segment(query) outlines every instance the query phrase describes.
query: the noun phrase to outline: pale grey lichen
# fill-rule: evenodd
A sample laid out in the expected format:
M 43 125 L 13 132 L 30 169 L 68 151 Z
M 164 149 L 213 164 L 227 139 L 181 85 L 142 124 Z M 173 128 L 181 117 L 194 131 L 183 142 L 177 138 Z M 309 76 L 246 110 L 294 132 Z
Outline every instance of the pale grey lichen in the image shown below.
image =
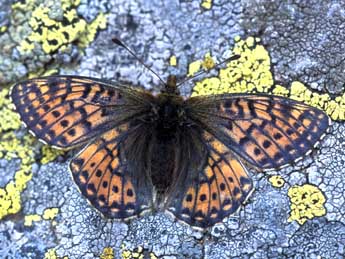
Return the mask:
M 68 256 L 72 258 L 99 258 L 105 246 L 114 248 L 116 258 L 120 258 L 123 246 L 127 249 L 142 247 L 158 256 L 166 258 L 311 258 L 318 256 L 326 258 L 344 258 L 345 222 L 345 134 L 344 123 L 334 123 L 332 130 L 313 153 L 296 164 L 275 172 L 265 174 L 253 169 L 250 172 L 255 184 L 255 191 L 240 212 L 228 218 L 205 233 L 198 232 L 173 220 L 162 213 L 152 213 L 124 224 L 104 218 L 88 204 L 78 191 L 68 171 L 68 161 L 53 162 L 39 168 L 23 193 L 23 210 L 13 217 L 6 218 L 0 221 L 0 257 L 17 258 L 42 258 L 48 249 L 54 248 L 58 256 Z M 173 70 L 181 76 L 186 75 L 188 62 L 201 58 L 210 51 L 221 61 L 223 54 L 231 48 L 234 36 L 254 33 L 262 37 L 272 54 L 275 78 L 287 86 L 296 77 L 307 83 L 317 83 L 317 89 L 339 92 L 344 79 L 340 72 L 343 68 L 343 61 L 336 59 L 336 66 L 330 66 L 331 59 L 341 50 L 343 34 L 337 33 L 342 16 L 334 8 L 339 1 L 333 1 L 328 11 L 326 2 L 316 2 L 308 7 L 308 1 L 302 1 L 298 4 L 287 4 L 282 1 L 247 1 L 247 5 L 234 1 L 216 2 L 210 11 L 201 10 L 197 1 L 109 1 L 90 1 L 82 0 L 77 11 L 87 20 L 93 20 L 99 11 L 108 12 L 108 26 L 82 56 L 77 49 L 72 48 L 69 54 L 58 54 L 55 59 L 64 64 L 78 60 L 78 66 L 65 67 L 61 69 L 60 74 L 75 74 L 127 81 L 157 90 L 161 87 L 155 77 L 139 65 L 130 55 L 111 43 L 111 37 L 116 36 L 122 39 L 154 70 L 164 78 Z M 290 186 L 309 183 L 319 187 L 326 197 L 326 215 L 301 225 L 295 222 L 289 222 L 290 202 L 287 193 Z M 27 72 L 22 66 L 22 61 L 16 52 L 4 54 L 0 52 L 0 82 L 13 82 Z M 35 222 L 29 227 L 24 227 L 25 214 L 42 214 L 47 207 L 58 207 L 59 212 L 55 219 Z M 0 188 L 10 179 L 16 166 L 16 161 L 0 162 Z M 54 58 L 40 53 L 44 56 L 27 57 L 26 66 L 29 70 L 39 68 L 39 57 L 48 63 Z M 282 188 L 274 188 L 268 180 L 268 175 L 280 174 L 286 182 Z M 168 68 L 168 59 L 173 54 L 178 57 L 178 68 Z M 9 36 L 4 34 L 1 38 L 9 48 L 14 46 Z M 298 22 L 308 22 L 308 26 L 300 29 Z M 323 39 L 318 46 L 313 47 L 318 41 L 317 33 Z M 304 12 L 313 8 L 312 12 L 304 16 Z M 9 2 L 0 7 L 8 9 Z M 336 16 L 322 16 L 330 12 Z M 327 39 L 326 35 L 333 35 L 333 39 Z M 191 89 L 187 86 L 185 94 Z M 330 31 L 322 35 L 325 30 Z

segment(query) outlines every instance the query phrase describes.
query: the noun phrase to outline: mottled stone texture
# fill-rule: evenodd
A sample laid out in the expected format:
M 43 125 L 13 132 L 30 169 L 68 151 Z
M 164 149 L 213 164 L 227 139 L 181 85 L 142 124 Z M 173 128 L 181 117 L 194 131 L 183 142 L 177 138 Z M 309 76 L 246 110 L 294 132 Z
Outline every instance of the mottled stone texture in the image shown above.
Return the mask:
M 113 247 L 115 258 L 192 258 L 207 258 L 211 259 L 228 258 L 345 258 L 345 129 L 344 122 L 334 122 L 330 132 L 315 151 L 298 163 L 276 172 L 264 174 L 255 170 L 250 170 L 256 189 L 242 210 L 203 234 L 171 219 L 163 213 L 153 213 L 127 223 L 116 222 L 104 218 L 90 206 L 77 190 L 68 171 L 68 162 L 74 151 L 68 153 L 59 160 L 43 165 L 37 160 L 32 178 L 21 195 L 22 210 L 0 220 L 0 258 L 7 258 L 96 258 L 108 258 L 102 252 L 105 247 Z M 113 36 L 120 38 L 149 66 L 165 79 L 171 71 L 184 78 L 190 62 L 203 57 L 208 51 L 220 61 L 227 57 L 236 37 L 256 36 L 261 38 L 271 57 L 274 81 L 287 87 L 295 80 L 305 83 L 309 88 L 323 93 L 344 94 L 345 1 L 241 1 L 214 1 L 211 10 L 204 10 L 200 5 L 201 1 L 115 0 L 82 0 L 76 10 L 85 21 L 93 21 L 101 11 L 107 14 L 107 29 L 98 32 L 97 38 L 87 47 L 82 49 L 73 43 L 66 52 L 57 52 L 51 55 L 36 53 L 34 57 L 25 58 L 14 48 L 26 26 L 19 30 L 10 30 L 11 26 L 21 26 L 11 22 L 11 1 L 2 1 L 0 8 L 0 26 L 6 25 L 9 32 L 2 32 L 0 47 L 0 83 L 2 87 L 47 66 L 59 63 L 59 74 L 76 74 L 125 81 L 148 88 L 158 90 L 161 86 L 153 74 L 146 70 L 126 52 L 111 42 Z M 289 221 L 291 204 L 288 195 L 290 186 L 307 184 L 315 185 L 326 198 L 326 215 L 306 221 L 303 225 Z M 4 187 L 11 179 L 18 167 L 18 160 L 1 158 L 0 163 L 0 187 Z M 60 211 L 53 220 L 40 220 L 29 226 L 24 226 L 25 216 L 33 214 L 42 215 L 45 208 L 58 207 Z M 269 175 L 281 175 L 286 184 L 278 188 L 269 183 Z M 173 54 L 178 60 L 177 67 L 169 67 L 169 58 Z M 185 93 L 190 92 L 192 81 L 182 88 Z M 24 129 L 16 133 L 19 138 L 25 133 Z M 32 148 L 37 151 L 37 142 Z

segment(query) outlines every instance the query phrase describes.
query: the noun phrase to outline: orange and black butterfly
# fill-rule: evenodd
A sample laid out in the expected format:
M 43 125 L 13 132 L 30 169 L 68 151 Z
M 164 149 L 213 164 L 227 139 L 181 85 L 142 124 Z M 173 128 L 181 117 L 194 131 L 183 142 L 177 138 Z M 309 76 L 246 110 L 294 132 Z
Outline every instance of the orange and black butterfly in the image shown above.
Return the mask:
M 44 142 L 57 148 L 68 149 L 80 146 L 85 146 L 70 162 L 70 167 L 74 180 L 81 192 L 97 210 L 107 217 L 124 220 L 140 215 L 149 210 L 156 209 L 164 210 L 192 226 L 203 229 L 211 226 L 237 211 L 253 190 L 253 184 L 241 159 L 259 169 L 277 168 L 290 163 L 309 152 L 325 133 L 330 123 L 327 114 L 306 104 L 282 97 L 257 94 L 228 94 L 192 97 L 185 99 L 178 94 L 175 77 L 170 77 L 162 92 L 156 95 L 139 88 L 99 79 L 75 76 L 52 76 L 32 79 L 14 85 L 11 94 L 12 99 L 23 121 L 32 133 Z

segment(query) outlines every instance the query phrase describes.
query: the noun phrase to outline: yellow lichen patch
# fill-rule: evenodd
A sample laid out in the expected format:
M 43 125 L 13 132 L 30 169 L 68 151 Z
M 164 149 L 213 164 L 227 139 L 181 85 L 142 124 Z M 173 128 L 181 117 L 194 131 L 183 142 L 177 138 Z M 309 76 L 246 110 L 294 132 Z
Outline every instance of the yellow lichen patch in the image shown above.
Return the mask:
M 29 214 L 31 215 L 26 215 L 24 219 L 24 225 L 27 226 L 32 226 L 33 224 L 33 222 L 37 222 L 41 220 L 42 219 L 40 215 L 36 214 Z
M 0 219 L 1 219 L 8 215 L 17 213 L 21 208 L 21 202 L 20 193 L 25 189 L 28 182 L 32 177 L 31 168 L 34 161 L 34 154 L 32 150 L 32 144 L 34 140 L 31 136 L 26 135 L 21 140 L 17 139 L 13 131 L 6 133 L 1 135 L 0 140 L 0 158 L 4 158 L 8 160 L 15 158 L 21 159 L 21 165 L 18 171 L 15 172 L 14 179 L 7 183 L 5 187 L 0 189 Z
M 170 58 L 169 62 L 170 64 L 170 66 L 177 66 L 177 57 L 174 55 L 173 54 Z
M 313 92 L 306 87 L 306 86 L 299 82 L 292 82 L 291 87 L 290 94 L 290 98 L 297 100 L 302 101 L 310 105 L 318 108 L 323 110 L 334 120 L 345 120 L 345 93 L 341 96 L 339 96 L 333 99 L 327 94 L 320 94 L 316 92 Z
M 332 100 L 328 94 L 320 94 L 312 91 L 308 89 L 305 85 L 300 82 L 294 81 L 296 82 L 292 82 L 290 92 L 290 98 L 300 101 L 302 101 L 306 103 L 319 108 L 324 108 L 325 104 Z
M 285 180 L 280 176 L 278 175 L 274 175 L 269 177 L 269 182 L 271 183 L 273 187 L 280 188 L 284 186 L 285 182 Z
M 202 7 L 207 10 L 211 9 L 212 7 L 212 0 L 203 0 L 201 3 L 201 7 Z
M 35 214 L 26 215 L 24 219 L 24 225 L 27 226 L 33 226 L 34 221 L 35 222 L 38 222 L 42 220 L 53 220 L 56 216 L 58 214 L 59 210 L 58 208 L 48 208 L 47 210 L 46 208 L 42 214 L 43 215 Z
M 13 111 L 13 105 L 10 100 L 8 95 L 9 93 L 8 89 L 3 89 L 0 92 L 0 137 L 3 132 L 10 130 L 15 130 L 20 128 L 21 123 L 18 114 Z
M 49 249 L 44 255 L 44 259 L 58 259 L 57 255 L 56 254 L 56 250 L 54 249 Z
M 340 120 L 344 121 L 345 119 L 345 93 L 341 96 L 339 96 L 334 99 L 336 100 L 332 100 L 326 103 L 325 104 L 325 110 L 328 115 L 334 120 Z
M 207 53 L 204 57 L 204 59 L 202 63 L 202 66 L 204 70 L 208 70 L 212 69 L 215 65 L 215 63 L 210 53 Z
M 41 151 L 42 156 L 41 161 L 40 159 L 41 164 L 46 164 L 50 162 L 55 160 L 58 156 L 62 155 L 66 152 L 62 150 L 55 149 L 47 145 L 43 145 Z
M 102 254 L 100 255 L 100 259 L 113 259 L 114 257 L 114 252 L 113 248 L 109 247 L 105 247 L 103 250 Z
M 151 252 L 150 255 L 150 259 L 158 259 L 158 258 L 155 254 Z
M 152 259 L 157 259 L 157 257 L 154 253 L 150 252 L 150 253 L 144 250 L 143 247 L 140 246 L 133 250 L 133 251 L 126 249 L 124 245 L 121 246 L 122 251 L 121 255 L 123 259 L 140 259 L 147 258 L 147 256 Z
M 105 29 L 107 20 L 106 16 L 104 13 L 100 13 L 92 23 L 88 24 L 86 30 L 82 33 L 80 38 L 78 40 L 80 48 L 81 47 L 87 47 L 94 39 L 98 30 L 101 29 Z
M 68 259 L 68 256 L 61 257 L 63 258 L 57 256 L 56 251 L 56 249 L 54 248 L 49 249 L 46 253 L 45 252 L 44 259 Z
M 85 47 L 94 39 L 96 34 L 99 29 L 105 29 L 106 25 L 106 18 L 105 14 L 101 13 L 90 23 L 78 16 L 77 10 L 76 9 L 80 2 L 81 1 L 62 0 L 61 5 L 63 12 L 62 18 L 51 18 L 50 13 L 54 2 L 49 2 L 36 6 L 25 2 L 25 8 L 20 4 L 13 4 L 12 9 L 17 12 L 31 12 L 31 17 L 29 21 L 29 26 L 31 27 L 32 31 L 26 38 L 21 41 L 19 49 L 22 53 L 31 51 L 39 45 L 45 53 L 50 54 L 55 52 L 58 50 L 64 50 L 68 44 L 74 42 L 81 47 Z
M 140 246 L 135 249 L 132 251 L 125 249 L 124 245 L 123 244 L 121 248 L 122 250 L 122 254 L 121 254 L 123 259 L 141 259 L 149 257 L 151 259 L 157 259 L 158 257 L 152 252 L 148 252 L 144 251 L 144 249 Z
M 288 97 L 290 92 L 289 89 L 286 88 L 286 87 L 279 85 L 275 85 L 272 91 L 272 94 L 275 95 L 281 96 Z
M 288 195 L 290 199 L 291 207 L 290 216 L 288 221 L 296 221 L 300 224 L 303 224 L 309 219 L 322 216 L 326 214 L 326 210 L 324 206 L 325 201 L 326 201 L 325 197 L 322 192 L 318 187 L 309 184 L 305 184 L 301 186 L 293 186 L 288 190 Z
M 27 1 L 18 1 L 14 3 L 11 7 L 13 12 L 18 11 L 32 10 L 36 5 L 36 2 L 31 0 Z
M 188 71 L 188 72 L 187 76 L 190 77 L 196 74 L 200 69 L 202 65 L 202 61 L 200 60 L 196 60 L 198 61 L 195 61 L 189 64 Z
M 0 33 L 3 33 L 7 31 L 8 27 L 6 26 L 0 26 Z
M 206 53 L 203 59 L 204 60 L 198 60 L 193 62 L 189 64 L 188 71 L 188 76 L 192 76 L 196 74 L 201 69 L 208 70 L 212 69 L 215 65 L 214 59 L 212 57 L 210 53 Z
M 240 37 L 235 37 L 235 45 L 232 51 L 233 54 L 240 55 L 240 58 L 228 62 L 226 68 L 220 70 L 220 71 L 215 84 L 215 77 L 207 78 L 197 83 L 193 90 L 192 96 L 203 95 L 219 94 L 223 93 L 266 92 L 273 86 L 273 78 L 270 69 L 270 58 L 268 53 L 263 46 L 259 44 L 260 40 L 256 38 L 250 37 L 242 41 Z
M 26 135 L 20 139 L 15 135 L 14 130 L 19 129 L 21 125 L 18 114 L 12 110 L 13 106 L 9 98 L 7 89 L 2 89 L 0 93 L 0 159 L 4 159 L 9 160 L 17 158 L 21 160 L 20 168 L 15 173 L 13 179 L 6 184 L 3 188 L 0 188 L 0 219 L 4 218 L 5 216 L 17 213 L 21 208 L 21 201 L 20 194 L 26 187 L 27 183 L 32 177 L 31 168 L 33 163 L 35 162 L 34 155 L 32 148 L 35 139 L 29 135 Z
M 48 208 L 46 209 L 45 209 L 42 215 L 42 218 L 45 220 L 53 220 L 57 215 L 59 211 L 59 208 Z

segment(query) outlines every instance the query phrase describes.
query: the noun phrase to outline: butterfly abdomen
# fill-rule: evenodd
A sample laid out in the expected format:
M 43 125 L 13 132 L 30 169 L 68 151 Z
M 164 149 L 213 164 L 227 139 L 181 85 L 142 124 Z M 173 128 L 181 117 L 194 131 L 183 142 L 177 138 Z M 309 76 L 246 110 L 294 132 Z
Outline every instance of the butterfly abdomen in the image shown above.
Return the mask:
M 151 166 L 150 170 L 152 183 L 154 186 L 158 194 L 164 194 L 170 187 L 173 181 L 175 156 L 174 139 L 168 140 L 160 141 L 155 138 L 153 145 L 150 161 Z

